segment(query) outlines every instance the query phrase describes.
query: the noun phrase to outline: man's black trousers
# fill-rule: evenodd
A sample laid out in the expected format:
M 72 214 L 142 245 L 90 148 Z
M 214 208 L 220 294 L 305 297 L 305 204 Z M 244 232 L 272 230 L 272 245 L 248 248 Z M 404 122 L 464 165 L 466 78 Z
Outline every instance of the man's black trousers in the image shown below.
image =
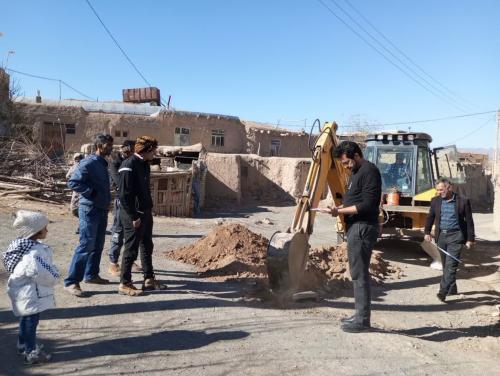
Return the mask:
M 354 223 L 349 226 L 347 233 L 348 255 L 350 272 L 353 283 L 355 303 L 355 322 L 366 325 L 370 325 L 371 301 L 369 268 L 372 251 L 377 239 L 380 226 L 376 223 L 371 224 L 367 223 Z
M 128 283 L 132 282 L 131 272 L 132 266 L 138 255 L 139 247 L 141 247 L 141 264 L 143 271 L 144 279 L 153 278 L 154 276 L 152 261 L 152 255 L 154 246 L 152 239 L 153 219 L 151 211 L 146 212 L 141 215 L 141 224 L 139 228 L 134 228 L 132 219 L 124 210 L 120 210 L 120 218 L 124 233 L 124 248 L 121 266 L 121 283 Z
M 459 262 L 448 256 L 441 252 L 441 254 L 443 269 L 443 274 L 440 285 L 440 293 L 445 296 L 449 294 L 457 294 L 456 275 L 459 263 Z M 456 258 L 460 260 L 460 254 L 463 246 L 464 238 L 461 230 L 445 233 L 441 232 L 437 241 L 438 246 L 449 253 Z

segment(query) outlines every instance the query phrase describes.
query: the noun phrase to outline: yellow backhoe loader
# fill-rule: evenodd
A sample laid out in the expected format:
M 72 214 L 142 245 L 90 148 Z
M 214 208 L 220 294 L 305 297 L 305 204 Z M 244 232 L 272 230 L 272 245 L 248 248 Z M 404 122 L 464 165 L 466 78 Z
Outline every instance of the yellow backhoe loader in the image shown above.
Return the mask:
M 434 182 L 437 177 L 445 176 L 456 182 L 462 182 L 464 178 L 459 165 L 455 146 L 431 150 L 428 145 L 432 140 L 428 134 L 396 131 L 372 134 L 367 137 L 364 157 L 379 167 L 382 177 L 381 218 L 382 234 L 395 234 L 404 235 L 404 231 L 414 231 L 414 235 L 423 236 L 423 229 L 431 200 L 435 195 Z M 340 142 L 336 135 L 337 123 L 325 123 L 312 150 L 312 162 L 303 193 L 298 203 L 292 224 L 286 233 L 277 232 L 271 238 L 267 254 L 267 263 L 270 286 L 274 290 L 286 291 L 292 293 L 298 291 L 305 269 L 309 252 L 309 237 L 313 232 L 316 210 L 325 190 L 330 189 L 335 205 L 340 206 L 348 183 L 349 173 L 333 155 L 333 150 Z M 429 243 L 423 243 L 422 247 L 433 259 L 436 265 L 440 263 L 439 251 Z M 345 224 L 342 214 L 337 219 L 337 239 L 343 240 Z M 385 196 L 391 192 L 397 193 L 399 202 L 386 202 Z

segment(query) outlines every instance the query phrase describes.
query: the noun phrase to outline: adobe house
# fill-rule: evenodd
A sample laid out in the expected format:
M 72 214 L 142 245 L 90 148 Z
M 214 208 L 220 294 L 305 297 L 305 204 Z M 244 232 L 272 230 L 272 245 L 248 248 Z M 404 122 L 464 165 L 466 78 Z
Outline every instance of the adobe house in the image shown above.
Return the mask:
M 307 144 L 307 135 L 303 132 L 297 132 L 248 121 L 241 121 L 239 117 L 226 115 L 174 110 L 148 103 L 136 103 L 113 101 L 98 102 L 72 99 L 57 100 L 47 99 L 38 96 L 34 98 L 16 98 L 15 104 L 23 114 L 26 123 L 32 125 L 42 145 L 49 151 L 59 156 L 67 152 L 79 151 L 81 145 L 89 142 L 94 134 L 101 132 L 110 133 L 115 139 L 115 143 L 120 143 L 126 139 L 134 139 L 142 135 L 149 135 L 158 139 L 160 145 L 186 146 L 202 142 L 207 152 L 241 154 L 253 153 L 262 156 L 304 157 L 310 156 Z

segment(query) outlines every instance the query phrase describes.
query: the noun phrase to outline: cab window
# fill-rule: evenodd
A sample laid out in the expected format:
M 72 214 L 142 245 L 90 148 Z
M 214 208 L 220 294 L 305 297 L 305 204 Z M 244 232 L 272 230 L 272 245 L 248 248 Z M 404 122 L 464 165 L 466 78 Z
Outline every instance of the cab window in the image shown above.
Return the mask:
M 413 173 L 414 168 L 413 166 L 414 148 L 403 148 L 399 147 L 395 148 L 391 147 L 379 147 L 377 150 L 376 161 L 375 163 L 379 169 L 382 177 L 382 190 L 385 192 L 394 189 L 404 194 L 412 194 L 413 182 Z
M 420 193 L 427 190 L 432 188 L 432 177 L 430 163 L 430 157 L 428 149 L 419 147 L 418 150 L 417 162 L 416 187 L 416 193 Z

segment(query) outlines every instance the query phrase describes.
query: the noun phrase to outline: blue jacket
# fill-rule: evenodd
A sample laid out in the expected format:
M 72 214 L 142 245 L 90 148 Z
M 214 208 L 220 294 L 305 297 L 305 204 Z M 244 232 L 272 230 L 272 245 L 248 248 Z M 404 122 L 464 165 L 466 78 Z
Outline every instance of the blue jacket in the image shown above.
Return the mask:
M 110 184 L 108 169 L 108 163 L 103 157 L 93 154 L 80 162 L 77 168 L 72 175 L 68 182 L 68 187 L 76 192 L 80 194 L 80 198 L 79 205 L 94 206 L 98 208 L 108 210 L 111 201 Z

